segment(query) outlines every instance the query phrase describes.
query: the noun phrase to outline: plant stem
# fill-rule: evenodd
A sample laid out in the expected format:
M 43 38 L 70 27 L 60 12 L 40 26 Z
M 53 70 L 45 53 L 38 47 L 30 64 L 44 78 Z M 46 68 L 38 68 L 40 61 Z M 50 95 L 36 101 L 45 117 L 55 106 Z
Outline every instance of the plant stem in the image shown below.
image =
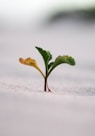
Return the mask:
M 45 77 L 44 80 L 44 90 L 46 93 L 47 89 L 47 77 Z
M 44 81 L 44 90 L 46 93 L 47 89 L 47 81 L 48 75 L 47 77 L 48 73 L 47 71 L 48 71 L 46 67 L 46 69 Z
M 50 93 L 52 91 L 49 89 L 47 81 L 48 77 L 48 71 L 47 73 L 48 70 L 46 68 L 46 72 L 44 78 L 44 90 L 46 93 L 47 89 Z
M 50 88 L 48 86 L 47 78 L 44 78 L 44 90 L 46 93 L 47 89 L 50 93 L 51 92 Z

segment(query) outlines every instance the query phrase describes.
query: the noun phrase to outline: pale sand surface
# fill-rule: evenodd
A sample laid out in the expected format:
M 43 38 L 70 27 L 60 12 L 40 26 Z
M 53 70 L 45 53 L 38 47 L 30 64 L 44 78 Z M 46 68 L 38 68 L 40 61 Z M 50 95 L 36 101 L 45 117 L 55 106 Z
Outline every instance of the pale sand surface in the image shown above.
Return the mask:
M 82 96 L 82 92 L 81 89 L 80 88 L 72 87 L 72 89 L 73 93 L 70 92 L 71 85 L 70 87 L 66 87 L 62 90 L 57 92 L 57 90 L 52 93 L 44 93 L 41 89 L 41 87 L 37 89 L 40 83 L 41 82 L 37 82 L 35 88 L 35 84 L 33 87 L 33 81 L 29 87 L 30 82 L 26 80 L 26 82 L 20 79 L 16 80 L 17 79 L 14 80 L 10 78 L 5 79 L 3 78 L 0 82 L 0 136 L 95 136 L 95 96 L 88 96 L 88 94 L 86 90 L 82 88 L 85 92 L 85 96 Z M 81 96 L 79 96 L 78 91 L 79 92 L 81 91 Z M 89 89 L 87 90 L 91 91 L 91 87 L 90 90 Z M 78 90 L 76 94 L 76 89 Z
M 53 26 L 38 30 L 38 32 L 21 32 L 23 33 L 15 32 L 0 32 L 0 136 L 95 136 L 95 63 L 95 25 L 83 24 L 85 25 L 77 25 L 71 21 L 63 24 L 57 24 Z M 62 55 L 66 54 L 70 55 L 74 57 L 76 61 L 76 66 L 72 67 L 64 65 L 54 71 L 50 77 L 49 81 L 49 85 L 53 92 L 54 93 L 43 93 L 43 80 L 37 72 L 32 68 L 22 66 L 18 61 L 19 57 L 31 57 L 36 58 L 40 67 L 44 70 L 43 62 L 41 57 L 35 49 L 35 46 L 39 46 L 47 50 L 50 50 L 54 58 L 60 54 Z

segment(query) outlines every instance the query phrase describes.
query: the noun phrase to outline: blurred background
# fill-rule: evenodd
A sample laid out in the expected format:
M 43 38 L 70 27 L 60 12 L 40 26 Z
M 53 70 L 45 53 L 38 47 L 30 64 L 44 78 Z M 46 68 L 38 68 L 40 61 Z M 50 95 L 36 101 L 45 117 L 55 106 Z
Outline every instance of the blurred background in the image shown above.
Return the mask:
M 69 55 L 74 57 L 76 61 L 76 66 L 74 67 L 63 65 L 58 68 L 53 72 L 51 76 L 51 80 L 54 79 L 54 81 L 70 84 L 79 85 L 85 85 L 94 86 L 95 76 L 95 0 L 39 0 L 32 1 L 34 0 L 0 0 L 0 77 L 20 77 L 31 78 L 31 76 L 35 76 L 39 79 L 40 74 L 36 73 L 34 69 L 25 67 L 21 65 L 17 60 L 21 57 L 25 58 L 30 56 L 31 57 L 38 60 L 39 65 L 44 69 L 42 59 L 38 52 L 36 51 L 35 46 L 38 46 L 52 52 L 54 58 L 60 55 Z M 61 77 L 61 82 L 60 80 Z

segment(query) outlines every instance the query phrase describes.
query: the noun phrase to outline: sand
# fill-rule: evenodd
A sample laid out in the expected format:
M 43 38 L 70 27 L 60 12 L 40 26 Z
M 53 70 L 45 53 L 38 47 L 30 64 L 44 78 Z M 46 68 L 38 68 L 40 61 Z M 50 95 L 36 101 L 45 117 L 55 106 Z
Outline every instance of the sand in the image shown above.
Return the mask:
M 43 90 L 39 89 L 41 88 L 37 89 L 39 85 L 40 82 L 36 81 L 36 86 L 37 87 L 33 86 L 33 81 L 30 87 L 29 84 L 31 83 L 25 79 L 25 82 L 21 79 L 2 78 L 2 80 L 0 80 L 0 136 L 54 136 L 77 136 L 94 136 L 95 134 L 95 98 L 94 94 L 93 96 L 88 95 L 88 93 L 85 88 L 77 88 L 73 87 L 71 92 L 70 88 L 72 87 L 66 87 L 66 85 L 62 92 L 62 90 L 57 92 L 57 90 L 50 93 L 46 92 L 48 93 L 43 92 Z M 84 91 L 82 97 L 82 93 L 81 89 Z M 90 91 L 88 87 L 89 93 Z M 81 93 L 77 93 L 81 91 Z M 74 91 L 77 90 L 79 91 Z
M 95 59 L 95 26 L 94 24 L 90 26 L 83 24 L 78 24 L 71 21 L 71 22 L 60 23 L 50 27 L 49 26 L 45 29 L 40 28 L 37 32 L 28 31 L 24 32 L 11 32 L 11 30 L 8 32 L 0 32 L 0 136 L 95 136 L 95 67 L 94 63 Z M 60 67 L 54 71 L 50 77 L 49 81 L 49 85 L 52 90 L 52 93 L 43 93 L 43 80 L 37 72 L 32 68 L 21 65 L 17 60 L 21 57 L 32 57 L 38 60 L 40 67 L 44 69 L 43 63 L 41 57 L 35 49 L 35 46 L 39 46 L 45 49 L 50 50 L 55 58 L 57 55 L 62 54 L 60 55 L 67 54 L 73 56 L 77 62 L 75 67 L 71 67 L 66 65 Z

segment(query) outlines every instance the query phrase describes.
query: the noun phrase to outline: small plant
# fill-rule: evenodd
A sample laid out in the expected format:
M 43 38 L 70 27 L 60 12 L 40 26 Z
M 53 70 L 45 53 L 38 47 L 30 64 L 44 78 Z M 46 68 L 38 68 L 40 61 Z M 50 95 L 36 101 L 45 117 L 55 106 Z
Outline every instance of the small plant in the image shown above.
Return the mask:
M 36 61 L 37 60 L 35 60 L 31 58 L 30 57 L 25 59 L 21 58 L 19 59 L 20 63 L 27 65 L 32 66 L 38 70 L 40 72 L 44 79 L 44 90 L 46 93 L 47 89 L 50 93 L 51 91 L 48 86 L 47 81 L 48 78 L 51 73 L 57 66 L 61 64 L 66 63 L 70 65 L 75 65 L 75 61 L 74 58 L 73 58 L 70 56 L 66 55 L 62 56 L 58 56 L 55 60 L 56 61 L 51 61 L 52 57 L 51 53 L 49 51 L 43 50 L 43 49 L 39 47 L 35 47 L 41 55 L 44 61 L 45 67 L 45 75 L 39 67 Z

